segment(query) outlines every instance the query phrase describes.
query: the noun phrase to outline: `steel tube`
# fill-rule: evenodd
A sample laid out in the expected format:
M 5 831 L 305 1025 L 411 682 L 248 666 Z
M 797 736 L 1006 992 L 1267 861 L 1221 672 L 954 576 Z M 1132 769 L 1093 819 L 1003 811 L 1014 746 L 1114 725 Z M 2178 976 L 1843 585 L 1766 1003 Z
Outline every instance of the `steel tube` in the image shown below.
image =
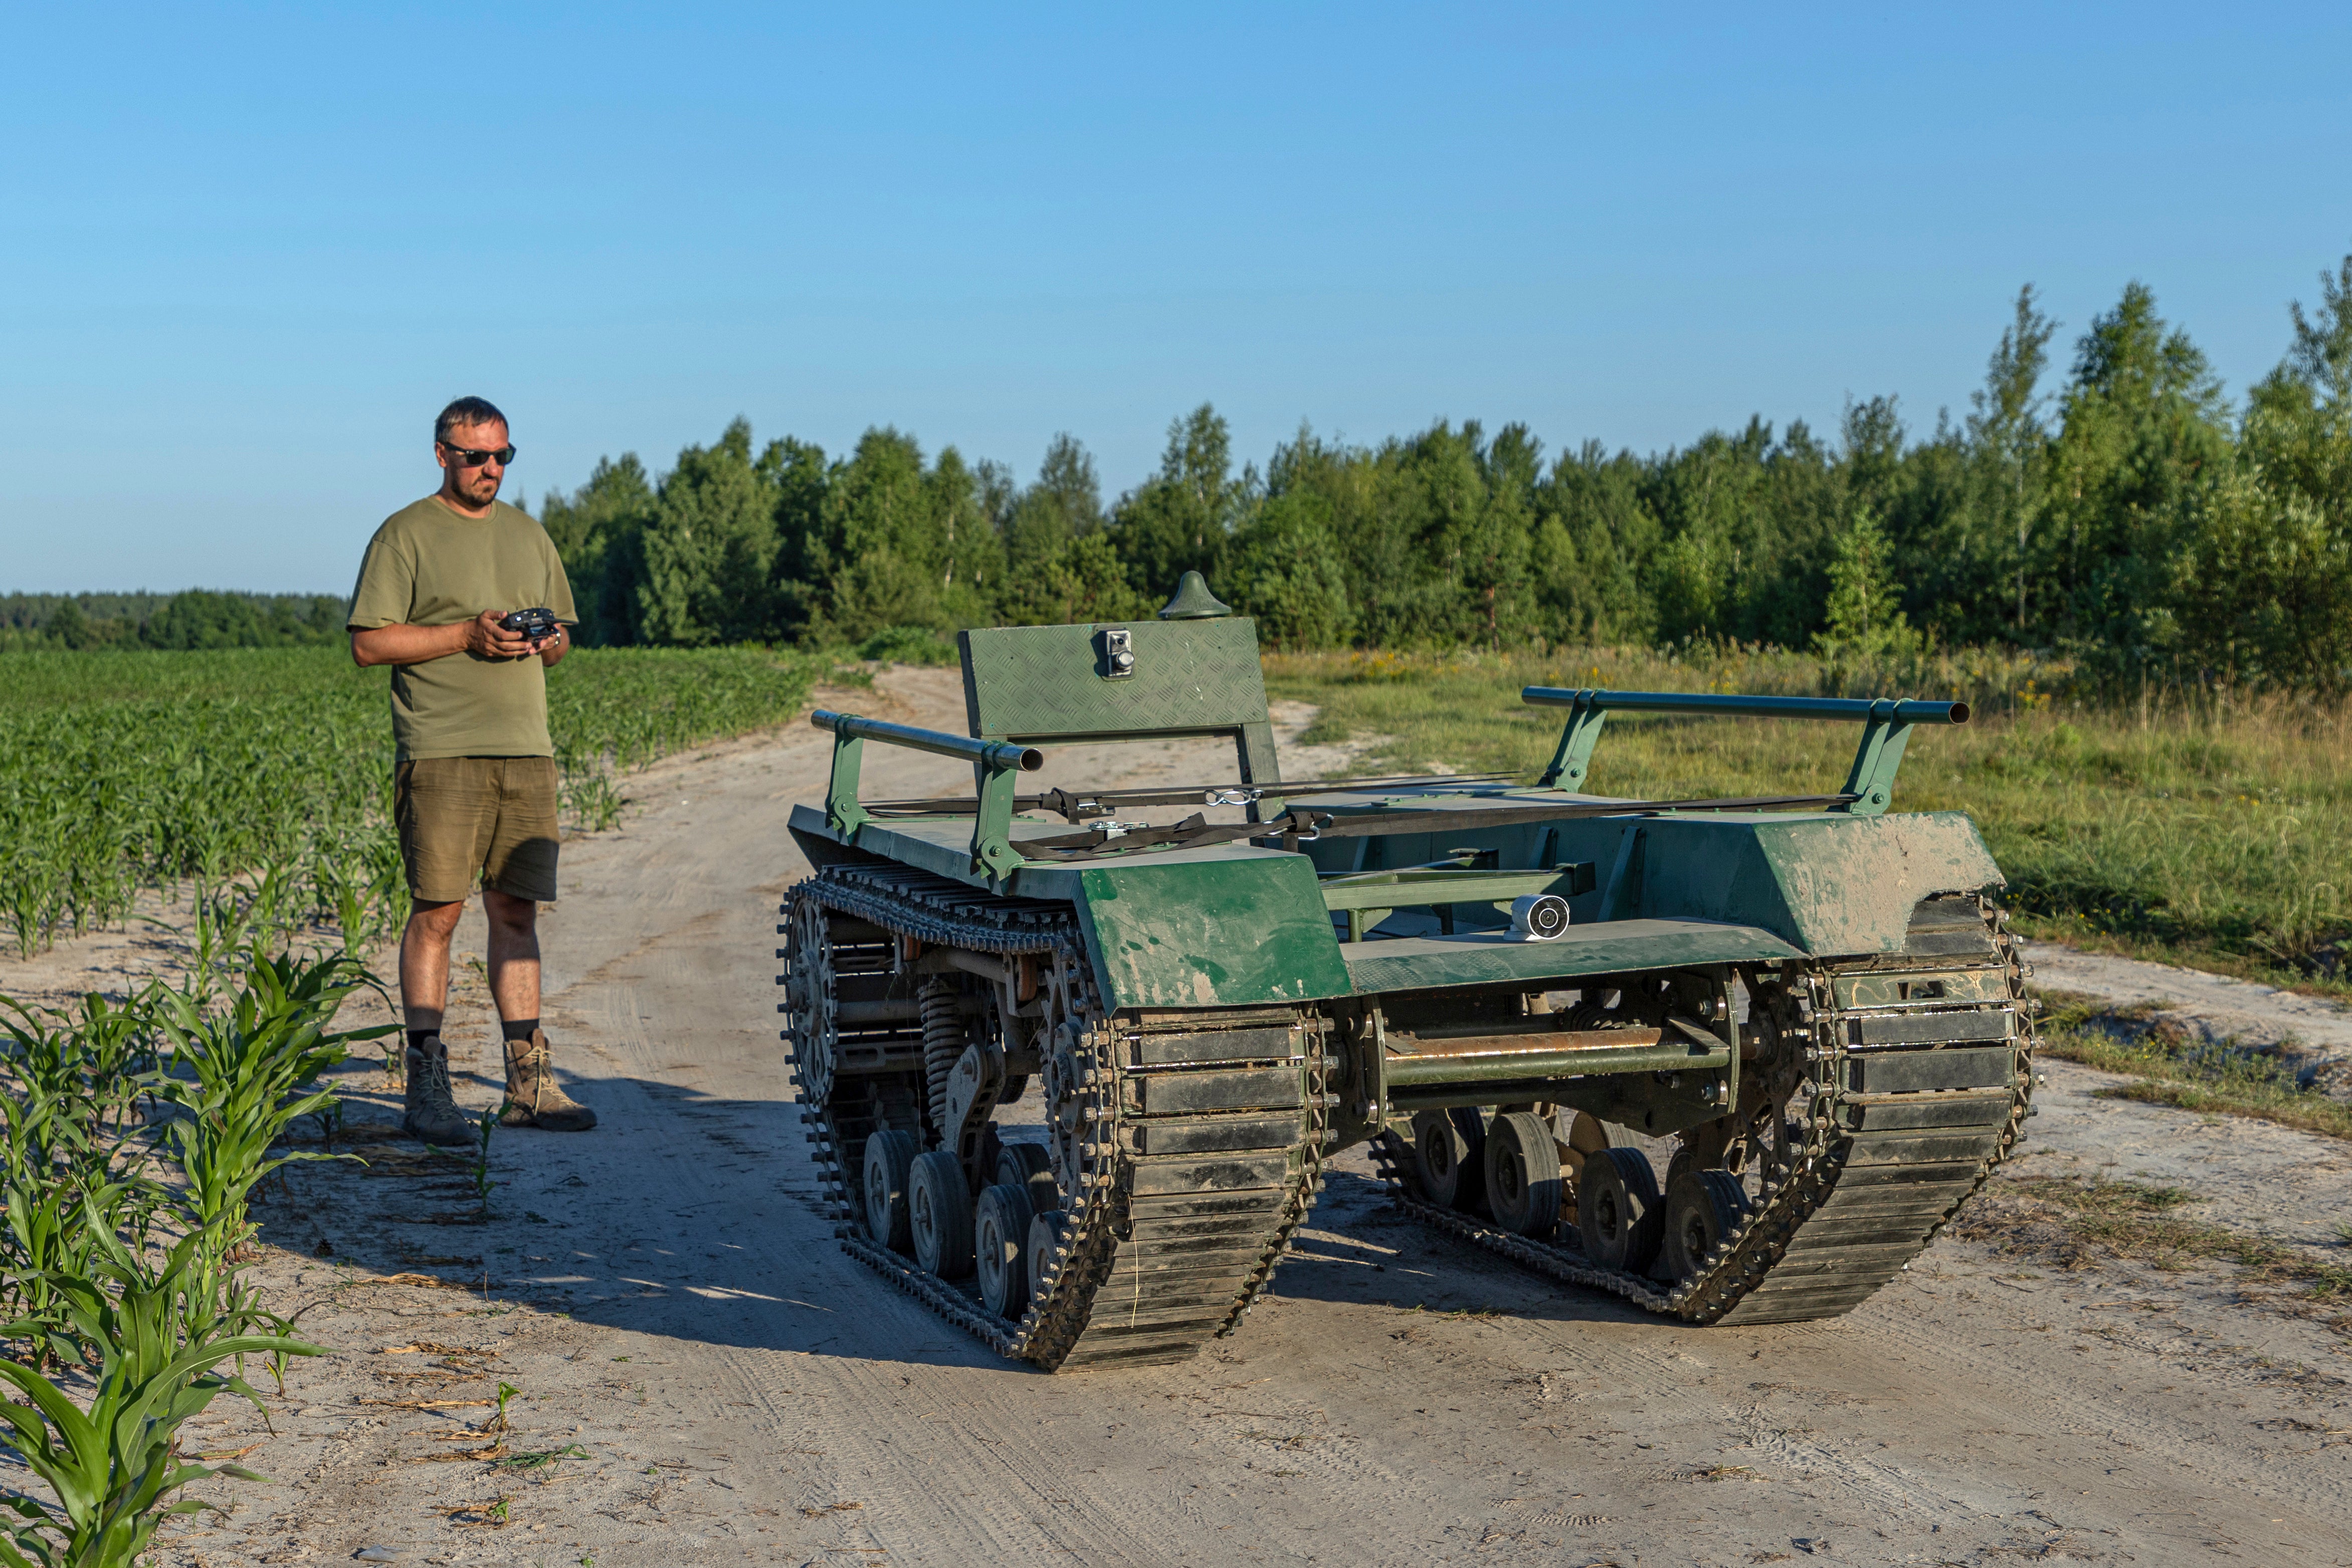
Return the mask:
M 1533 1050 L 1474 1056 L 1387 1056 L 1381 1065 L 1385 1080 L 1391 1091 L 1460 1085 L 1553 1080 L 1594 1075 L 1647 1071 L 1707 1070 L 1730 1065 L 1731 1048 L 1721 1045 L 1710 1050 L 1675 1040 L 1652 1045 L 1560 1050 Z
M 869 740 L 968 760 L 1000 770 L 1036 771 L 1043 767 L 1044 756 L 1038 749 L 1004 742 L 993 742 L 822 710 L 810 715 L 814 727 L 846 737 Z
M 1578 707 L 1606 711 L 1680 713 L 1688 715 L 1763 717 L 1856 721 L 1888 720 L 1904 724 L 1968 722 L 1970 710 L 1966 702 L 1685 693 L 1633 692 L 1532 687 L 1522 689 L 1522 701 L 1529 706 Z

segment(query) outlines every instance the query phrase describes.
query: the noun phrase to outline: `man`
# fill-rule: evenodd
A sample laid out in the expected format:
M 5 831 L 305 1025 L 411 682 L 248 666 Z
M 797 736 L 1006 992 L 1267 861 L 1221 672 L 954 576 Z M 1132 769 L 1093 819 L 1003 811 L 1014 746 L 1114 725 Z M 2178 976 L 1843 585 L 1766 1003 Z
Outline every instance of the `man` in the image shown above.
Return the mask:
M 533 519 L 496 499 L 513 452 L 504 416 L 485 399 L 465 396 L 445 407 L 435 424 L 435 452 L 445 476 L 439 491 L 396 512 L 377 530 L 364 555 L 348 621 L 354 659 L 362 667 L 389 663 L 396 753 L 394 811 L 414 907 L 401 942 L 400 980 L 406 1031 L 406 1131 L 430 1144 L 466 1145 L 475 1135 L 453 1095 L 443 1026 L 451 941 L 466 900 L 478 883 L 488 924 L 489 978 L 506 1043 L 504 1124 L 576 1131 L 595 1126 L 596 1116 L 557 1086 L 546 1034 L 539 1027 L 541 966 L 535 924 L 538 903 L 557 898 L 557 773 L 547 724 L 544 670 L 563 658 L 577 617 L 566 576 L 552 543 Z M 544 606 L 560 624 L 536 642 L 500 624 L 509 611 Z

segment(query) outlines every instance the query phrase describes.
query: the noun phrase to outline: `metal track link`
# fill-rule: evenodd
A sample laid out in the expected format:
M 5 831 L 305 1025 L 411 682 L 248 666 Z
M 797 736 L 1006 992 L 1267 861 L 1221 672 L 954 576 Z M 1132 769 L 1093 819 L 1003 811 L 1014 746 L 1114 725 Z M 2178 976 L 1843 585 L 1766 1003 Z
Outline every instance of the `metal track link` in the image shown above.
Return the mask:
M 1578 1247 L 1532 1240 L 1425 1200 L 1412 1190 L 1410 1151 L 1392 1131 L 1375 1138 L 1372 1157 L 1396 1204 L 1409 1216 L 1557 1280 L 1612 1292 L 1648 1310 L 1697 1323 L 1738 1326 L 1840 1315 L 1907 1268 L 2015 1144 L 2031 1105 L 2032 1030 L 2022 986 L 2026 973 L 1998 910 L 1983 900 L 1937 900 L 1925 930 L 1917 921 L 1904 952 L 1847 963 L 1804 965 L 1788 977 L 1806 1051 L 1804 1142 L 1743 1224 L 1709 1254 L 1692 1279 L 1670 1285 L 1594 1265 Z M 1914 973 L 1949 977 L 1979 1000 L 1944 995 L 1942 984 L 1915 1000 L 1900 977 Z M 1942 1087 L 1943 1079 L 1984 1078 L 1979 1051 L 2006 1058 L 2000 1082 L 1976 1089 Z M 1879 1093 L 1869 1086 L 1887 1080 L 1916 1088 Z
M 844 1249 L 928 1308 L 1005 1355 L 1054 1370 L 1187 1360 L 1212 1336 L 1230 1332 L 1265 1286 L 1319 1191 L 1330 1096 L 1324 1021 L 1295 1008 L 1106 1017 L 1096 1004 L 1073 910 L 1066 904 L 999 897 L 950 879 L 901 867 L 835 867 L 801 884 L 793 896 L 887 932 L 934 945 L 1003 954 L 1049 954 L 1077 1005 L 1072 1047 L 1083 1127 L 1079 1192 L 1064 1192 L 1066 1219 L 1047 1261 L 1041 1293 L 1017 1323 L 987 1311 L 974 1296 L 871 1239 L 860 1222 L 847 1155 L 861 1150 L 871 1119 L 838 1123 L 831 1093 L 814 1099 L 803 1070 L 803 1118 Z M 785 1034 L 799 1065 L 805 1018 L 796 1014 Z M 796 948 L 780 951 L 795 966 L 811 961 Z

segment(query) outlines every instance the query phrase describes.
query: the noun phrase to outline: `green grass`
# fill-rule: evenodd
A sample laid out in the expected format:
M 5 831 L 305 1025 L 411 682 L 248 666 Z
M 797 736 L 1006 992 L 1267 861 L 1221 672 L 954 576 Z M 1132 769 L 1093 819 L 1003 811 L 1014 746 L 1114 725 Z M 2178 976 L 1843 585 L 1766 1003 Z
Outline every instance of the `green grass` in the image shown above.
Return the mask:
M 2015 1255 L 2043 1253 L 2063 1268 L 2082 1268 L 2099 1255 L 2139 1261 L 2166 1271 L 2214 1263 L 2235 1264 L 2248 1283 L 2300 1286 L 2304 1294 L 2332 1303 L 2352 1294 L 2352 1268 L 2315 1259 L 2298 1249 L 2251 1234 L 2172 1214 L 2171 1209 L 2197 1200 L 2198 1194 L 2178 1187 L 2060 1177 L 2015 1179 L 1996 1184 L 1966 1208 L 1954 1230 L 1963 1237 L 1992 1241 L 1998 1250 Z M 2352 1323 L 2340 1316 L 2331 1325 L 2345 1332 Z
M 2110 1009 L 2098 999 L 2069 993 L 2044 991 L 2040 1052 L 2109 1072 L 2133 1075 L 2134 1081 L 2100 1091 L 2105 1095 L 2201 1112 L 2248 1116 L 2339 1138 L 2352 1139 L 2352 1106 L 2305 1087 L 2277 1051 L 2247 1047 L 2231 1041 L 2210 1042 L 2189 1034 L 2151 1008 Z
M 354 874 L 381 889 L 398 865 L 387 822 L 393 764 L 386 670 L 358 670 L 340 647 L 201 652 L 21 653 L 0 656 L 0 921 L 23 952 L 58 935 L 123 919 L 142 888 L 190 881 L 207 886 L 274 866 L 329 910 Z M 628 770 L 702 742 L 782 722 L 797 709 L 822 663 L 802 656 L 732 647 L 709 650 L 578 649 L 549 673 L 550 716 L 568 812 L 576 826 L 610 826 L 622 805 L 616 780 Z
M 1550 758 L 1563 714 L 1521 705 L 1517 689 L 1527 684 L 1645 689 L 1963 697 L 1977 711 L 1964 728 L 1914 731 L 1897 788 L 1895 810 L 1967 810 L 2011 880 L 2006 898 L 2028 934 L 2326 990 L 2352 990 L 2336 977 L 2336 956 L 2352 927 L 2352 894 L 2341 847 L 2352 839 L 2352 712 L 2288 700 L 2157 697 L 2119 708 L 2064 707 L 2043 695 L 2063 670 L 1978 653 L 1846 677 L 1805 656 L 1741 651 L 1675 657 L 1637 650 L 1570 650 L 1549 656 L 1268 656 L 1269 693 L 1321 708 L 1308 741 L 1383 736 L 1372 765 L 1515 768 L 1531 778 Z M 1596 793 L 1670 797 L 1829 791 L 1843 782 L 1859 730 L 1849 724 L 1628 716 L 1610 720 L 1587 787 Z

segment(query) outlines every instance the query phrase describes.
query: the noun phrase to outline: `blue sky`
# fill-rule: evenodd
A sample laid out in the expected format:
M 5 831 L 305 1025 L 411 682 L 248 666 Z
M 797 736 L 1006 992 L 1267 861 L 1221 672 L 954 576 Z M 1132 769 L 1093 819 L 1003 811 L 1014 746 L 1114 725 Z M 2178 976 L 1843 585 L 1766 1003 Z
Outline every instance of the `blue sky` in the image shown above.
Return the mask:
M 2352 246 L 2352 8 L 2337 5 L 1537 8 L 1264 5 L 1242 7 L 599 6 L 82 6 L 12 14 L 0 81 L 0 590 L 206 586 L 344 591 L 373 525 L 432 486 L 430 414 L 457 393 L 490 395 L 514 416 L 512 493 L 576 486 L 599 455 L 635 449 L 657 470 L 734 416 L 840 451 L 877 423 L 1031 473 L 1055 431 L 1084 439 L 1114 493 L 1150 471 L 1174 414 L 1212 400 L 1256 460 L 1301 422 L 1362 442 L 1449 419 L 1525 420 L 1554 452 L 1591 439 L 1649 451 L 1760 416 L 1832 427 L 1847 397 L 1898 394 L 1916 431 L 1965 408 L 2020 283 L 2034 281 L 2070 341 L 2136 277 L 2208 352 L 2235 394 L 2279 359 L 2293 300 Z

